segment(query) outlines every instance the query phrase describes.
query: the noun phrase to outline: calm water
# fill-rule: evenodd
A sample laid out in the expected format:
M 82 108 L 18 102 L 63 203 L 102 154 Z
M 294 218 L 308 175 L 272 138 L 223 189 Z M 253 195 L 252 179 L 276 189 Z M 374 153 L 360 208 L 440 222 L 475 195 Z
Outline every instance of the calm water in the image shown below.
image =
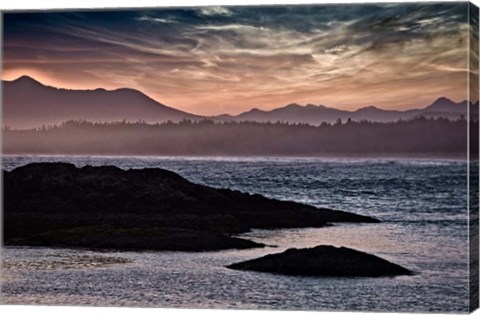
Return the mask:
M 468 303 L 467 238 L 467 163 L 460 161 L 372 160 L 358 159 L 222 158 L 17 157 L 10 156 L 3 159 L 3 168 L 8 170 L 35 161 L 69 161 L 77 165 L 116 165 L 122 168 L 158 167 L 172 170 L 195 182 L 217 187 L 227 187 L 284 200 L 290 200 L 372 216 L 384 221 L 379 224 L 339 224 L 333 227 L 314 229 L 285 229 L 273 231 L 256 230 L 241 236 L 278 247 L 250 250 L 233 250 L 210 253 L 146 252 L 142 253 L 120 252 L 95 252 L 80 250 L 14 247 L 4 248 L 2 255 L 4 260 L 2 298 L 4 303 L 64 304 L 220 308 L 387 311 L 417 311 L 466 312 Z M 312 247 L 321 244 L 346 246 L 378 255 L 417 272 L 415 276 L 376 279 L 360 278 L 351 279 L 295 277 L 229 270 L 225 265 L 294 247 Z

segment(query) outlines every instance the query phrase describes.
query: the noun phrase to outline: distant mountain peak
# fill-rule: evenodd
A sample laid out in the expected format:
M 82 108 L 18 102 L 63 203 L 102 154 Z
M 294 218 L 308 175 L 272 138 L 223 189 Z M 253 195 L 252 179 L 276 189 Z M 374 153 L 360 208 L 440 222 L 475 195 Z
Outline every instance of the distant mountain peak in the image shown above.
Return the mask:
M 135 89 L 129 88 L 119 88 L 111 91 L 115 92 L 119 92 L 134 93 L 140 93 L 144 94 L 143 93 Z
M 287 105 L 286 104 L 285 108 L 295 108 L 302 107 L 302 106 L 296 103 L 291 103 Z
M 23 75 L 15 79 L 10 81 L 10 82 L 23 83 L 33 83 L 41 85 L 43 85 L 42 83 L 31 77 L 26 75 Z
M 257 108 L 253 108 L 249 111 L 247 112 L 250 113 L 258 113 L 263 112 L 263 111 Z
M 439 97 L 438 99 L 433 102 L 430 106 L 436 106 L 449 105 L 453 105 L 456 103 L 446 97 Z
M 366 106 L 359 109 L 356 111 L 367 111 L 380 110 L 382 110 L 372 105 L 369 106 Z
M 457 103 L 456 103 L 449 99 L 445 97 L 441 97 L 436 100 L 430 105 L 425 108 L 425 110 L 430 111 L 443 111 L 441 112 L 448 111 L 455 111 Z
M 453 101 L 446 97 L 442 97 L 444 96 L 440 97 L 433 103 L 442 102 L 449 102 L 453 103 Z

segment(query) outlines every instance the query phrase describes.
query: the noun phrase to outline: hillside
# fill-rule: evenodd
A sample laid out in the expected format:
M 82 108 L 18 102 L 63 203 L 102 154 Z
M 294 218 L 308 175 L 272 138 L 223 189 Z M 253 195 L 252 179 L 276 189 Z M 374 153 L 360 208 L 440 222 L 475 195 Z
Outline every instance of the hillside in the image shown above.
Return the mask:
M 137 90 L 124 88 L 110 91 L 104 89 L 88 90 L 68 90 L 47 86 L 27 76 L 23 76 L 13 81 L 3 81 L 3 125 L 21 129 L 33 128 L 48 125 L 58 124 L 67 120 L 77 120 L 83 119 L 91 121 L 101 121 L 106 122 L 126 120 L 131 121 L 144 121 L 150 123 L 169 121 L 179 121 L 183 119 L 194 119 L 198 116 L 178 110 L 157 102 L 151 98 Z

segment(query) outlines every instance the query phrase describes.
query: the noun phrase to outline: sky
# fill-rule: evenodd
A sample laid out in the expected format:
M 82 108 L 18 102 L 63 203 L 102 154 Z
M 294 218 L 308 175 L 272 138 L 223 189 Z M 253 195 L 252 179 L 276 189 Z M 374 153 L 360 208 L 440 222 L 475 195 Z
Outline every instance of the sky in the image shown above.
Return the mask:
M 322 105 L 350 110 L 368 106 L 401 110 L 426 106 L 442 95 L 459 102 L 467 98 L 468 17 L 467 2 L 445 3 L 400 3 L 269 6 L 260 7 L 246 6 L 174 8 L 101 11 L 6 13 L 3 17 L 3 80 L 12 80 L 23 75 L 28 75 L 47 85 L 71 89 L 113 89 L 126 87 L 138 89 L 163 104 L 199 115 L 236 114 L 255 108 L 267 110 L 293 103 Z

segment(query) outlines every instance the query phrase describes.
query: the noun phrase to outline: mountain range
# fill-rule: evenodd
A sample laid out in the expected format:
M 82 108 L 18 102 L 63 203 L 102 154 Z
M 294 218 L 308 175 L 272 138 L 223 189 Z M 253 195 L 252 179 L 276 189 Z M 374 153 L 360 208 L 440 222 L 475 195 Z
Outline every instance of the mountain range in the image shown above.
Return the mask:
M 225 114 L 217 116 L 202 116 L 189 113 L 170 107 L 158 102 L 137 90 L 126 88 L 111 90 L 100 89 L 92 90 L 70 90 L 47 86 L 27 76 L 23 76 L 13 81 L 2 81 L 3 93 L 2 101 L 3 107 L 3 126 L 20 129 L 36 128 L 45 125 L 56 125 L 68 120 L 86 120 L 94 122 L 134 121 L 144 121 L 148 123 L 155 123 L 171 121 L 211 119 L 215 121 L 243 121 L 305 123 L 312 125 L 318 125 L 325 122 L 329 124 L 339 120 L 390 122 L 410 119 L 421 116 L 427 117 L 457 119 L 467 115 L 468 101 L 456 102 L 442 96 L 424 108 L 401 111 L 381 109 L 373 106 L 364 107 L 354 111 L 341 110 L 320 105 L 309 104 L 304 106 L 295 103 L 268 111 L 255 108 L 235 116 Z M 478 101 L 471 106 L 471 110 L 478 118 Z
M 468 105 L 467 101 L 456 103 L 446 97 L 441 97 L 423 109 L 414 109 L 402 111 L 381 109 L 373 106 L 364 107 L 354 111 L 341 110 L 320 105 L 309 104 L 304 106 L 295 103 L 268 111 L 264 111 L 256 108 L 240 114 L 236 116 L 225 115 L 217 116 L 217 119 L 225 121 L 233 121 L 279 122 L 300 123 L 304 123 L 312 125 L 317 125 L 324 122 L 329 123 L 334 123 L 339 119 L 344 122 L 348 120 L 357 121 L 393 122 L 403 118 L 403 120 L 412 119 L 421 116 L 428 118 L 436 118 L 441 117 L 454 120 L 467 115 Z M 478 112 L 478 101 L 470 107 Z

